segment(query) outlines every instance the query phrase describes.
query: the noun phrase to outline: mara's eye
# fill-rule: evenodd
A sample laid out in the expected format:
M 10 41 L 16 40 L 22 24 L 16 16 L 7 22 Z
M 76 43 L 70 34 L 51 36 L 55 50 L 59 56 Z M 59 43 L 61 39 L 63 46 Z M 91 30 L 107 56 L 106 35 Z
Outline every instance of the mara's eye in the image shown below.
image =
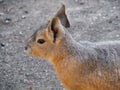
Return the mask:
M 42 44 L 46 42 L 45 41 L 44 39 L 38 39 L 37 42 L 38 43 Z

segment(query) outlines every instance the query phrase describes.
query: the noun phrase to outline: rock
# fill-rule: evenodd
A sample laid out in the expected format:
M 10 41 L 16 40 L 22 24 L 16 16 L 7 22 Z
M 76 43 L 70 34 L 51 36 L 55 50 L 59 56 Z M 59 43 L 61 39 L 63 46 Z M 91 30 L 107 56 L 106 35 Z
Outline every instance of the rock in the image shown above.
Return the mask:
M 3 3 L 4 1 L 5 0 L 0 0 L 0 3 Z
M 109 22 L 111 25 L 112 21 L 112 20 L 110 20 Z
M 23 34 L 20 30 L 19 34 L 22 35 Z
M 84 1 L 83 3 L 81 0 L 80 5 L 84 5 Z
M 24 15 L 23 14 L 22 19 L 25 19 L 27 17 Z
M 5 14 L 2 12 L 0 12 L 0 16 L 3 16 Z
M 118 16 L 115 17 L 118 18 Z
M 116 37 L 120 37 L 120 35 L 117 34 Z
M 26 14 L 30 13 L 26 10 L 23 12 Z
M 6 17 L 4 21 L 7 25 L 9 23 L 13 20 L 9 17 Z
M 4 43 L 0 43 L 1 48 L 2 47 L 5 47 L 5 44 Z

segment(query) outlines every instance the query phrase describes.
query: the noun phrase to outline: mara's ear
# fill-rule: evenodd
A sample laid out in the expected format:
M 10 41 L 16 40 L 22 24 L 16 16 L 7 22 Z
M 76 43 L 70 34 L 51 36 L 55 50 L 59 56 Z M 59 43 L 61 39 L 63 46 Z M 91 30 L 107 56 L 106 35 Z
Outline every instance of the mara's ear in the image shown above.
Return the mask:
M 54 17 L 58 17 L 59 18 L 61 22 L 64 27 L 69 28 L 70 27 L 70 23 L 68 19 L 67 13 L 66 12 L 66 8 L 64 4 L 62 4 L 61 8 L 60 8 Z
M 50 22 L 48 25 L 48 29 L 47 33 L 48 31 L 47 36 L 49 36 L 49 40 L 50 38 L 52 42 L 55 43 L 59 43 L 63 37 L 64 33 L 63 27 L 59 19 L 60 18 L 54 17 Z

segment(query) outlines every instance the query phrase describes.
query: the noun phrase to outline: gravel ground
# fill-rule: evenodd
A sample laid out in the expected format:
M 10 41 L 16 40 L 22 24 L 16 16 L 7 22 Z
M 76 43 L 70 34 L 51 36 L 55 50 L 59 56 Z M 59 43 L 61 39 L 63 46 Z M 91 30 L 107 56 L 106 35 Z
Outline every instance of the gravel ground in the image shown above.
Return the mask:
M 0 0 L 0 90 L 63 90 L 62 84 L 59 81 L 51 64 L 45 60 L 32 58 L 33 57 L 28 56 L 24 49 L 25 44 L 33 32 L 45 23 L 49 21 L 53 16 L 60 6 L 60 2 L 65 2 L 67 7 L 67 11 L 70 19 L 71 24 L 71 28 L 69 30 L 73 37 L 75 39 L 78 41 L 83 40 L 81 41 L 86 40 L 94 42 L 97 41 L 115 40 L 119 40 L 120 38 L 120 0 Z

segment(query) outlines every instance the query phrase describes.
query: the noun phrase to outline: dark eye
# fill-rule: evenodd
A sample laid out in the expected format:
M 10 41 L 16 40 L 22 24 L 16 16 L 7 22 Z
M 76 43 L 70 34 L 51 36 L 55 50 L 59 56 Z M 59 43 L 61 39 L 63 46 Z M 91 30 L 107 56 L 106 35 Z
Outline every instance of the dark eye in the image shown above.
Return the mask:
M 37 43 L 43 44 L 45 41 L 44 39 L 39 39 L 38 38 Z

